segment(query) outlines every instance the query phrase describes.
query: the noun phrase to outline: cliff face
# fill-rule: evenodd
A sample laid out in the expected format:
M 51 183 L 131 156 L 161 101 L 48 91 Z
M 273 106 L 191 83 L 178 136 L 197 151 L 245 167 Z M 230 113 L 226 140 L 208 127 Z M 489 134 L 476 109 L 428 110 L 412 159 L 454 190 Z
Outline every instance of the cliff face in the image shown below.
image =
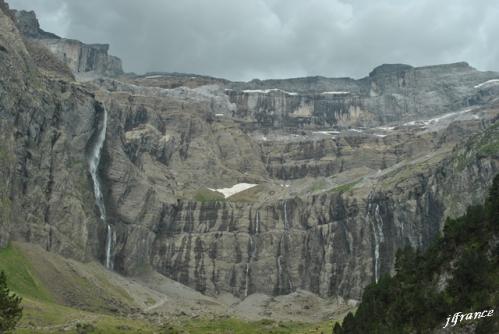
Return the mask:
M 32 38 L 41 39 L 45 38 L 52 39 L 60 39 L 60 37 L 54 34 L 47 32 L 40 28 L 38 20 L 34 11 L 28 11 L 20 10 L 22 11 L 12 10 L 13 15 L 15 19 L 15 22 L 19 30 L 24 36 Z
M 495 176 L 485 203 L 468 208 L 466 214 L 456 219 L 448 219 L 445 224 L 444 235 L 433 241 L 432 246 L 422 253 L 409 248 L 398 251 L 395 275 L 384 275 L 378 284 L 373 284 L 366 288 L 359 306 L 354 315 L 348 314 L 340 326 L 338 322 L 334 328 L 333 334 L 356 333 L 415 333 L 494 333 L 499 331 L 499 320 L 492 316 L 493 311 L 486 317 L 479 318 L 477 309 L 486 310 L 484 316 L 499 303 L 498 283 L 499 237 L 499 176 Z M 461 319 L 456 317 L 451 321 L 456 309 L 467 317 Z M 461 321 L 466 319 L 480 321 Z
M 469 88 L 473 95 L 482 96 L 482 103 L 432 118 L 375 127 L 323 129 L 269 129 L 238 117 L 239 106 L 231 103 L 233 92 L 214 87 L 166 89 L 139 86 L 108 80 L 101 80 L 95 83 L 106 89 L 99 97 L 108 108 L 111 117 L 106 146 L 106 165 L 104 169 L 109 211 L 115 231 L 112 252 L 116 270 L 135 274 L 146 263 L 165 275 L 208 294 L 228 292 L 240 297 L 256 292 L 271 294 L 286 294 L 300 288 L 325 296 L 337 295 L 358 300 L 365 285 L 392 269 L 396 250 L 406 245 L 424 248 L 437 236 L 446 217 L 458 215 L 470 204 L 482 201 L 487 187 L 498 169 L 495 141 L 499 138 L 495 124 L 498 112 L 494 86 Z M 227 187 L 242 182 L 259 185 L 222 201 L 213 192 L 206 196 L 198 196 L 208 190 Z
M 2 226 L 1 241 L 4 246 L 9 239 L 21 239 L 34 242 L 65 255 L 80 259 L 90 258 L 97 254 L 96 223 L 93 205 L 93 196 L 88 186 L 86 152 L 93 139 L 94 127 L 99 124 L 99 107 L 91 92 L 69 82 L 42 75 L 33 61 L 11 19 L 2 11 L 0 15 L 0 121 L 1 136 L 0 157 L 2 168 L 1 194 L 2 198 Z
M 79 41 L 67 39 L 38 39 L 37 41 L 48 48 L 57 58 L 61 60 L 77 75 L 92 74 L 110 76 L 115 76 L 123 73 L 121 60 L 116 57 L 108 55 L 109 44 L 85 44 Z
M 123 74 L 121 59 L 108 54 L 109 44 L 86 44 L 76 40 L 62 38 L 54 34 L 43 31 L 40 27 L 36 15 L 33 11 L 22 11 L 13 11 L 18 29 L 26 38 L 34 40 L 49 49 L 57 58 L 68 66 L 76 75 L 91 76 L 105 75 L 106 76 L 114 76 Z
M 358 80 L 348 79 L 306 78 L 302 79 L 255 81 L 248 83 L 227 84 L 230 100 L 238 106 L 236 116 L 248 121 L 252 121 L 263 127 L 296 127 L 301 128 L 374 126 L 392 122 L 409 121 L 415 118 L 428 118 L 472 105 L 476 103 L 474 85 L 496 77 L 495 73 L 478 72 L 466 63 L 457 63 L 441 66 L 432 66 L 416 68 L 406 65 L 382 65 L 373 70 L 368 77 Z
M 0 14 L 0 102 L 2 145 L 0 152 L 2 209 L 1 244 L 11 239 L 27 240 L 75 259 L 98 259 L 123 274 L 136 274 L 151 268 L 207 294 L 229 292 L 241 298 L 253 293 L 286 294 L 301 288 L 322 295 L 359 299 L 365 286 L 393 268 L 395 250 L 408 244 L 424 248 L 437 236 L 446 217 L 460 215 L 469 204 L 481 202 L 493 177 L 498 170 L 499 136 L 497 129 L 499 73 L 480 72 L 463 63 L 419 68 L 402 65 L 382 65 L 363 80 L 312 78 L 234 83 L 219 79 L 182 75 L 121 76 L 119 80 L 101 79 L 81 84 L 39 69 L 10 17 Z M 99 73 L 120 72 L 104 46 L 92 46 L 57 38 L 41 38 L 33 37 L 48 47 L 77 74 L 88 71 Z M 89 157 L 96 152 L 102 128 L 105 136 L 95 177 L 89 172 Z M 229 187 L 245 182 L 256 186 L 226 198 L 215 190 Z M 95 206 L 95 179 L 103 197 Z M 23 32 L 33 31 L 33 25 L 24 24 Z

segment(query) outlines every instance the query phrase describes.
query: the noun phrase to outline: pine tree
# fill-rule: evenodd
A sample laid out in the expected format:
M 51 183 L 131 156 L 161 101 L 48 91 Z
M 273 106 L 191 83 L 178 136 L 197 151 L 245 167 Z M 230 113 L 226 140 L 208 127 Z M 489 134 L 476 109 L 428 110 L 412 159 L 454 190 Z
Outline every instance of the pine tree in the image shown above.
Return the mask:
M 20 319 L 22 315 L 22 306 L 20 306 L 22 298 L 15 295 L 16 294 L 11 293 L 7 286 L 6 275 L 2 270 L 0 273 L 0 333 L 7 333 L 13 330 Z
M 499 174 L 494 180 L 485 206 L 471 206 L 462 217 L 452 219 L 448 218 L 445 224 L 443 236 L 434 241 L 432 245 L 424 251 L 415 251 L 409 248 L 402 249 L 397 252 L 395 267 L 396 273 L 393 277 L 384 276 L 377 282 L 365 288 L 361 303 L 353 316 L 350 312 L 341 325 L 336 324 L 332 334 L 383 333 L 429 333 L 438 328 L 449 314 L 459 311 L 466 313 L 479 309 L 490 309 L 499 304 L 498 266 L 499 262 L 499 247 L 493 242 L 499 238 Z M 479 322 L 474 333 L 478 334 L 499 333 L 499 322 L 495 316 Z M 443 290 L 436 289 L 442 277 L 447 281 Z

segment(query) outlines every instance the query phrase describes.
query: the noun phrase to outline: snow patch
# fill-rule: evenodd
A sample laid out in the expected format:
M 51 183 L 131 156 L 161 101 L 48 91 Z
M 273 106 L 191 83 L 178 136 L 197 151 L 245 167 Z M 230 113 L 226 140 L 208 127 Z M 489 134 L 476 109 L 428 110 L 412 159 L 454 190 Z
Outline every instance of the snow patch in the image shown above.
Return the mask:
M 330 135 L 339 134 L 342 132 L 336 131 L 331 131 L 333 130 L 329 131 L 329 130 L 327 131 L 313 131 L 312 133 L 319 134 Z
M 154 79 L 163 77 L 163 75 L 151 75 L 153 76 L 148 76 L 144 78 L 146 79 Z
M 260 90 L 243 90 L 243 93 L 254 93 L 267 94 L 273 92 L 280 92 L 285 94 L 295 96 L 299 94 L 295 92 L 289 92 L 281 89 L 273 88 L 272 89 Z
M 441 116 L 426 120 L 422 120 L 412 121 L 402 124 L 405 126 L 417 126 L 415 125 L 422 126 L 426 126 L 438 123 L 442 121 L 443 120 L 456 116 L 458 116 L 471 111 L 474 109 L 472 108 L 468 108 L 463 110 L 455 112 L 448 113 Z
M 384 131 L 392 131 L 397 127 L 393 126 L 389 127 L 381 126 L 377 128 Z
M 227 198 L 233 195 L 243 191 L 251 188 L 257 186 L 257 184 L 241 183 L 240 183 L 228 188 L 222 188 L 216 189 L 208 188 L 209 190 L 219 192 L 223 194 L 225 198 Z
M 497 85 L 499 84 L 499 79 L 493 79 L 489 80 L 474 86 L 474 88 L 480 88 L 484 86 L 488 86 Z
M 350 92 L 348 91 L 324 91 L 326 92 L 322 92 L 321 95 L 343 95 L 350 94 Z

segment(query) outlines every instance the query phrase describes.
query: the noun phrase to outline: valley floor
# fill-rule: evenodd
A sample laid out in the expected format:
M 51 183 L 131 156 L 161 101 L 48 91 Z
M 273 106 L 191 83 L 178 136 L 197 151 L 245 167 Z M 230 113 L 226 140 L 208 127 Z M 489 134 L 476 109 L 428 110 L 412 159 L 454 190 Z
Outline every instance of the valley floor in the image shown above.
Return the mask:
M 7 248 L 0 251 L 0 269 L 6 272 L 10 288 L 23 298 L 23 316 L 15 333 L 235 333 L 325 333 L 330 332 L 334 322 L 342 318 L 352 308 L 341 305 L 335 300 L 325 300 L 305 291 L 299 291 L 287 296 L 271 297 L 261 294 L 254 294 L 242 301 L 230 295 L 224 295 L 217 298 L 206 296 L 154 272 L 140 277 L 126 278 L 107 270 L 98 263 L 80 263 L 43 250 L 31 244 L 14 242 Z

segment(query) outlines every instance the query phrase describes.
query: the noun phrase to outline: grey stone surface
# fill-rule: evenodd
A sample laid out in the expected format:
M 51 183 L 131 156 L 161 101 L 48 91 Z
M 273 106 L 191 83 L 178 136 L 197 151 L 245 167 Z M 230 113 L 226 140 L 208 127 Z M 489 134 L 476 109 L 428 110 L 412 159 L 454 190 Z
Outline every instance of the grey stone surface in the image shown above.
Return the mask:
M 128 276 L 152 269 L 207 294 L 231 293 L 242 298 L 251 293 L 286 294 L 301 288 L 320 295 L 359 299 L 364 286 L 392 270 L 396 249 L 408 245 L 425 248 L 439 232 L 446 217 L 462 214 L 467 205 L 481 202 L 498 167 L 499 148 L 497 84 L 479 84 L 499 77 L 498 73 L 480 72 L 463 63 L 419 68 L 402 65 L 381 65 L 363 79 L 330 79 L 321 77 L 239 83 L 188 75 L 122 76 L 118 80 L 101 78 L 84 84 L 37 67 L 9 15 L 0 12 L 0 91 L 1 169 L 0 194 L 1 205 L 0 244 L 5 245 L 10 240 L 25 240 L 71 258 L 104 260 L 107 230 L 99 220 L 88 165 L 88 155 L 102 126 L 104 107 L 109 116 L 99 173 L 102 183 L 108 221 L 113 230 L 111 255 L 115 270 Z M 75 71 L 115 72 L 119 68 L 107 55 L 107 46 L 90 46 L 62 39 L 46 39 L 57 55 L 66 54 L 66 63 Z M 212 190 L 245 182 L 259 186 L 225 199 Z M 349 94 L 320 94 L 335 91 Z
M 33 39 L 50 50 L 58 59 L 64 63 L 77 75 L 89 76 L 93 75 L 98 76 L 114 76 L 123 74 L 122 63 L 120 59 L 114 56 L 108 55 L 109 44 L 86 44 L 79 41 L 63 38 L 51 33 L 46 32 L 40 28 L 36 14 L 32 11 L 19 11 L 13 10 L 15 17 L 17 26 L 21 33 L 27 38 Z

